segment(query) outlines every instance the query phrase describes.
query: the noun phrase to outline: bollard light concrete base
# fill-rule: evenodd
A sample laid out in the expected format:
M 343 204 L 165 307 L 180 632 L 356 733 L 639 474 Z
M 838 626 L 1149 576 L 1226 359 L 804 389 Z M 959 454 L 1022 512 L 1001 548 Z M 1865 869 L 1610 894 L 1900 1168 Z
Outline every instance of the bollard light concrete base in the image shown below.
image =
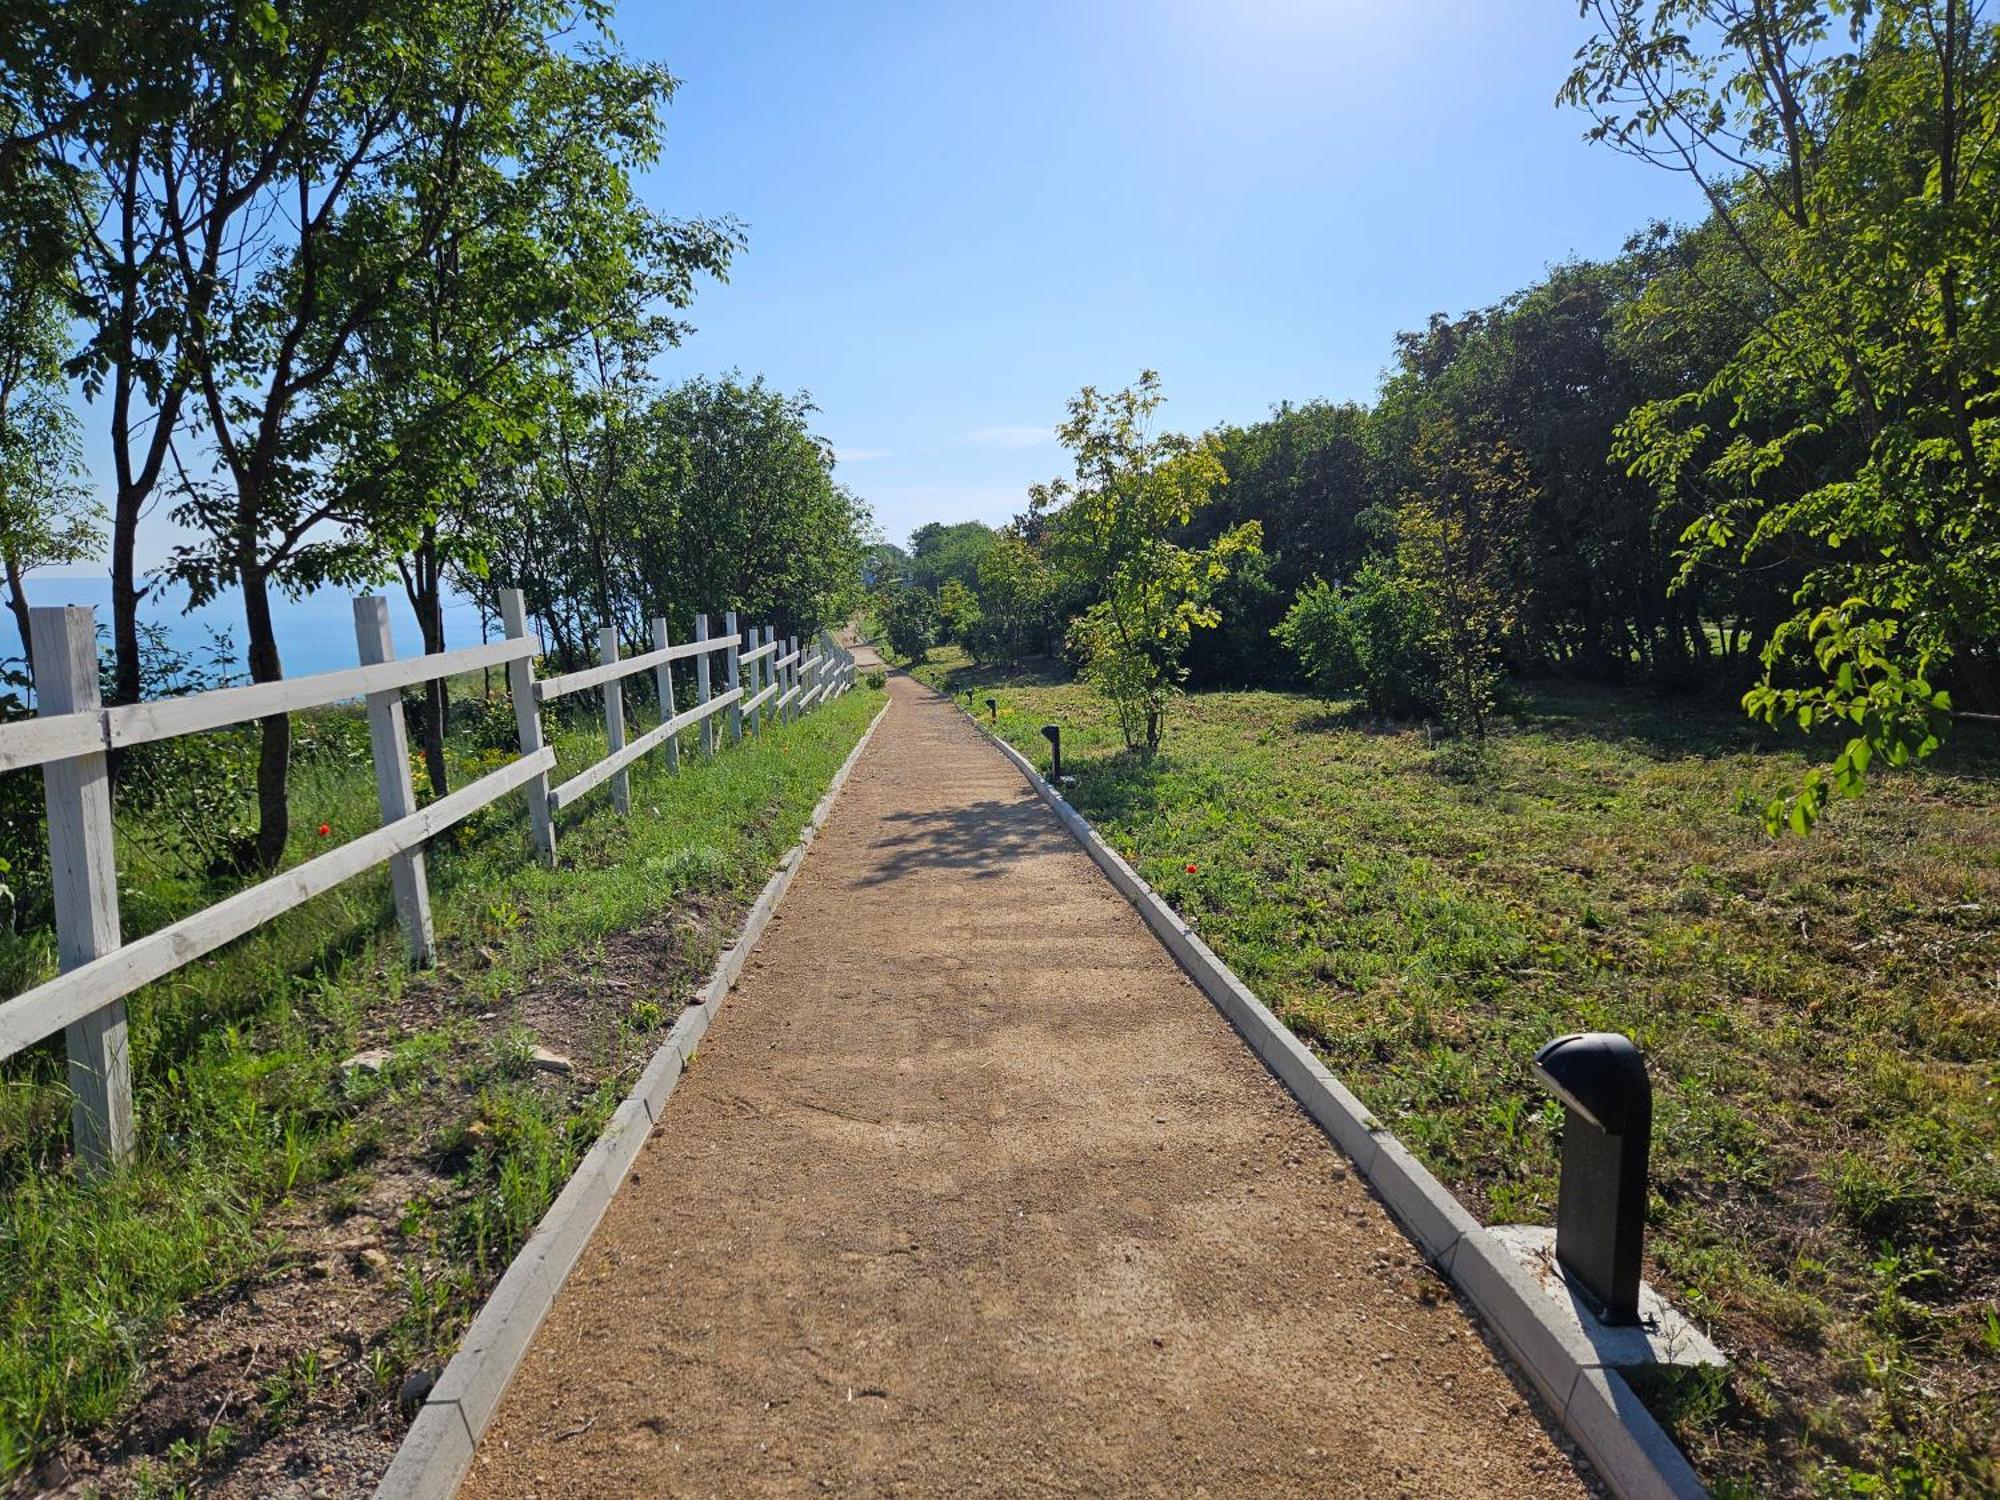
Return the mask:
M 1667 1303 L 1650 1283 L 1641 1283 L 1639 1325 L 1609 1326 L 1599 1320 L 1590 1302 L 1555 1259 L 1556 1230 L 1548 1226 L 1495 1225 L 1486 1232 L 1509 1253 L 1547 1297 L 1553 1316 L 1593 1348 L 1598 1365 L 1632 1373 L 1649 1367 L 1727 1367 L 1727 1358 L 1701 1331 Z

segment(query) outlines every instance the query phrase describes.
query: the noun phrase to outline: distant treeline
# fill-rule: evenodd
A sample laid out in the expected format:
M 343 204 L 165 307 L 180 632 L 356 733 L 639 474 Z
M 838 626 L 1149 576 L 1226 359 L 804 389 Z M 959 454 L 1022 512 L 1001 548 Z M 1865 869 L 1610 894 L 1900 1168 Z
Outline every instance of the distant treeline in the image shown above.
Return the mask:
M 1301 592 L 1316 580 L 1349 588 L 1372 566 L 1394 569 L 1404 501 L 1424 486 L 1417 459 L 1419 433 L 1449 422 L 1459 443 L 1501 444 L 1525 461 L 1528 492 L 1495 542 L 1515 615 L 1504 636 L 1510 669 L 1615 680 L 1727 669 L 1739 686 L 1754 673 L 1754 649 L 1790 611 L 1803 570 L 1796 561 L 1700 568 L 1678 587 L 1683 530 L 1702 512 L 1694 501 L 1668 502 L 1614 458 L 1619 427 L 1636 407 L 1706 382 L 1746 325 L 1719 315 L 1706 327 L 1656 314 L 1706 233 L 1660 226 L 1614 262 L 1570 262 L 1495 306 L 1456 317 L 1437 313 L 1423 330 L 1397 336 L 1394 371 L 1373 403 L 1285 402 L 1263 420 L 1208 432 L 1228 478 L 1174 541 L 1198 546 L 1248 520 L 1262 525 L 1262 553 L 1242 560 L 1213 593 L 1221 625 L 1194 635 L 1186 657 L 1189 687 L 1290 685 L 1303 678 L 1295 657 L 1273 649 L 1273 633 Z M 1027 511 L 997 530 L 978 522 L 920 527 L 905 549 L 878 546 L 872 557 L 873 576 L 899 576 L 945 602 L 941 630 L 986 657 L 1061 651 L 1064 624 L 1091 602 L 1085 589 L 1050 574 L 1048 590 L 1023 617 L 983 618 L 1002 570 L 1020 571 L 1014 548 L 1041 544 L 1049 518 Z M 967 609 L 948 584 L 969 590 L 982 611 L 970 628 L 955 628 Z
M 1151 666 L 1195 685 L 1271 680 L 1270 633 L 1282 623 L 1301 669 L 1324 687 L 1358 688 L 1381 709 L 1422 708 L 1479 733 L 1506 671 L 1734 684 L 1756 718 L 1840 729 L 1832 759 L 1773 814 L 1808 828 L 1831 793 L 1856 794 L 1871 763 L 1925 756 L 1963 713 L 2000 714 L 2000 23 L 1960 0 L 1714 5 L 1702 0 L 1584 0 L 1601 31 L 1580 50 L 1562 93 L 1608 147 L 1694 178 L 1712 210 L 1700 224 L 1647 226 L 1615 260 L 1566 263 L 1499 304 L 1398 336 L 1391 373 L 1373 405 L 1281 404 L 1267 420 L 1205 435 L 1227 478 L 1157 542 L 1194 551 L 1254 520 L 1263 548 L 1198 583 L 1190 601 L 1221 620 Z M 979 527 L 926 528 L 915 535 L 907 575 L 935 595 L 940 624 L 983 653 L 1052 644 L 1093 602 L 1094 580 L 1058 568 L 1027 611 L 1013 582 L 1034 572 L 1008 556 L 993 600 L 980 556 L 1012 542 L 1033 552 L 1055 515 L 1034 504 L 996 539 Z

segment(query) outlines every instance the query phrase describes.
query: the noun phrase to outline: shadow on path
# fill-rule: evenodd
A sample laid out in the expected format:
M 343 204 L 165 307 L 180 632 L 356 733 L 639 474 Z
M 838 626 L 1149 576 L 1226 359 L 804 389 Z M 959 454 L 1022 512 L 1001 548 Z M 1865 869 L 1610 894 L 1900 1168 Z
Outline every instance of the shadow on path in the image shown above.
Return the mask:
M 884 815 L 879 821 L 895 832 L 872 841 L 869 848 L 886 853 L 880 866 L 860 884 L 881 885 L 929 870 L 963 870 L 976 879 L 993 879 L 1006 873 L 1011 863 L 1026 856 L 1061 853 L 1073 847 L 1059 826 L 1043 815 L 1040 805 L 1007 800 L 985 800 L 933 811 L 902 811 Z

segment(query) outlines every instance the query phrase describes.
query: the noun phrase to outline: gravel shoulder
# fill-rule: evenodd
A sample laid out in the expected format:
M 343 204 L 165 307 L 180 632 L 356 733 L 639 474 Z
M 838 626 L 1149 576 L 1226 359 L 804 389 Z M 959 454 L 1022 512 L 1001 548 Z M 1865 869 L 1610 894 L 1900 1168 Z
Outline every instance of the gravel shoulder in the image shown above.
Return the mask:
M 945 700 L 898 676 L 891 709 L 813 846 L 783 908 L 526 1358 L 460 1492 L 470 1498 L 648 1494 L 1577 1496 L 1593 1492 L 1447 1288 L 995 749 Z

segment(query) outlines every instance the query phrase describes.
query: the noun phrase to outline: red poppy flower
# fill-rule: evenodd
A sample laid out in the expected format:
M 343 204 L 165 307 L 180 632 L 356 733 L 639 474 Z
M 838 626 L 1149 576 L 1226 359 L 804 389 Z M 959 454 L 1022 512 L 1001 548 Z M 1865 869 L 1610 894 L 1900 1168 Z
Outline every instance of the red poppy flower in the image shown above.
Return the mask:
M 1187 873 L 1192 874 L 1197 873 L 1198 867 L 1195 862 L 1189 861 L 1185 867 Z
M 332 831 L 329 823 L 323 822 L 318 826 L 317 832 L 320 837 L 328 837 Z

